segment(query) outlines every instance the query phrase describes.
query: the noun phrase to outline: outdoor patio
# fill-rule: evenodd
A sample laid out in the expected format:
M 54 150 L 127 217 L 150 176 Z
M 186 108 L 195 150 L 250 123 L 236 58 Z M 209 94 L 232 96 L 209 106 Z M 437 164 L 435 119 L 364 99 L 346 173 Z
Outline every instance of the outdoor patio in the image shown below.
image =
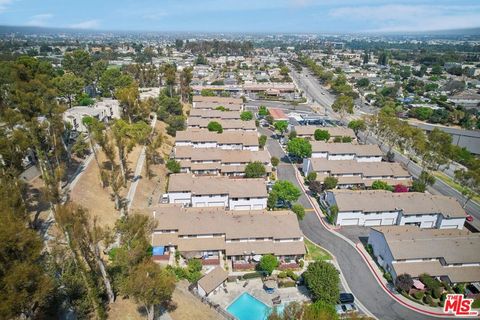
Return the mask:
M 247 292 L 267 305 L 273 307 L 272 299 L 280 296 L 281 304 L 282 304 L 294 301 L 309 301 L 308 290 L 304 286 L 284 288 L 276 288 L 272 294 L 267 293 L 264 288 L 262 280 L 258 278 L 254 279 L 250 279 L 246 281 L 232 282 L 227 282 L 225 288 L 222 286 L 215 292 L 209 295 L 208 300 L 215 304 L 219 304 L 224 310 L 242 293 Z M 249 282 L 244 288 L 244 286 L 247 281 Z

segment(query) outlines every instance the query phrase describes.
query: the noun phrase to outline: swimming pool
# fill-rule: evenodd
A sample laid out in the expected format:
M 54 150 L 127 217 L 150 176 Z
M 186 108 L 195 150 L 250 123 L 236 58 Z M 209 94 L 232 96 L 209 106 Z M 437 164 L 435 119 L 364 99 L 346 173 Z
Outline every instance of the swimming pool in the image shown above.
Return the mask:
M 270 312 L 271 308 L 262 302 L 251 295 L 247 293 L 243 293 L 237 298 L 227 307 L 227 311 L 234 316 L 239 320 L 265 320 Z

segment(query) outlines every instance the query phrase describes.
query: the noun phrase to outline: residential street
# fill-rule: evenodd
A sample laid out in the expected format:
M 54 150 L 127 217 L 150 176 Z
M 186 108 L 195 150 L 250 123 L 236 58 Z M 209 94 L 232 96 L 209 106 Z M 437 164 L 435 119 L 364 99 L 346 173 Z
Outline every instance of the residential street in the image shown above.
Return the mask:
M 298 201 L 306 208 L 307 213 L 303 221 L 300 222 L 300 226 L 305 236 L 319 245 L 330 251 L 336 258 L 340 266 L 346 280 L 356 298 L 372 313 L 379 319 L 389 319 L 393 320 L 404 319 L 433 319 L 436 317 L 430 317 L 413 311 L 401 305 L 392 298 L 381 288 L 363 259 L 356 249 L 344 240 L 335 234 L 327 230 L 321 223 L 316 215 L 311 212 L 312 207 L 304 193 Z M 288 161 L 286 155 L 277 140 L 271 138 L 272 132 L 263 128 L 259 128 L 260 133 L 268 136 L 267 144 L 267 148 L 272 156 L 277 157 L 282 160 L 277 169 L 278 179 L 289 180 L 300 188 L 295 175 L 295 169 Z

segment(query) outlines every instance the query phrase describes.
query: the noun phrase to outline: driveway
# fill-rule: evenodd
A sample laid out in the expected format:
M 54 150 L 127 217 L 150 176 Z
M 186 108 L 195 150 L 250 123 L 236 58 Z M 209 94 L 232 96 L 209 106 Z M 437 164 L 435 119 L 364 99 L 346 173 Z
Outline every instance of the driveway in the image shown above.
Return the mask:
M 373 314 L 379 319 L 394 320 L 404 319 L 407 320 L 413 319 L 424 320 L 437 318 L 424 315 L 411 310 L 401 305 L 384 291 L 374 277 L 369 268 L 357 250 L 344 240 L 326 229 L 321 223 L 316 214 L 312 212 L 313 209 L 304 193 L 298 201 L 306 208 L 307 213 L 304 219 L 300 222 L 300 226 L 305 236 L 317 244 L 328 250 L 334 255 L 349 286 L 356 298 Z M 259 132 L 268 136 L 267 142 L 266 146 L 272 156 L 278 157 L 281 161 L 277 169 L 278 178 L 290 181 L 300 188 L 300 186 L 296 178 L 294 167 L 290 164 L 286 155 L 277 140 L 271 139 L 272 131 L 260 127 Z

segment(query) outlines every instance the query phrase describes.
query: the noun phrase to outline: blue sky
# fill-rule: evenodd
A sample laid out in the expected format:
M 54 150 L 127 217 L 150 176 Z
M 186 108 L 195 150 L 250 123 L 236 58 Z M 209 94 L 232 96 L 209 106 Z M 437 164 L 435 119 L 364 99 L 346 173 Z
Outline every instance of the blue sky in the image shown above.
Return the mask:
M 136 0 L 0 0 L 0 25 L 20 25 L 54 27 L 67 27 L 87 29 L 110 30 L 192 31 L 259 32 L 378 32 L 423 31 L 480 27 L 480 0 L 412 0 L 408 1 L 366 0 Z

